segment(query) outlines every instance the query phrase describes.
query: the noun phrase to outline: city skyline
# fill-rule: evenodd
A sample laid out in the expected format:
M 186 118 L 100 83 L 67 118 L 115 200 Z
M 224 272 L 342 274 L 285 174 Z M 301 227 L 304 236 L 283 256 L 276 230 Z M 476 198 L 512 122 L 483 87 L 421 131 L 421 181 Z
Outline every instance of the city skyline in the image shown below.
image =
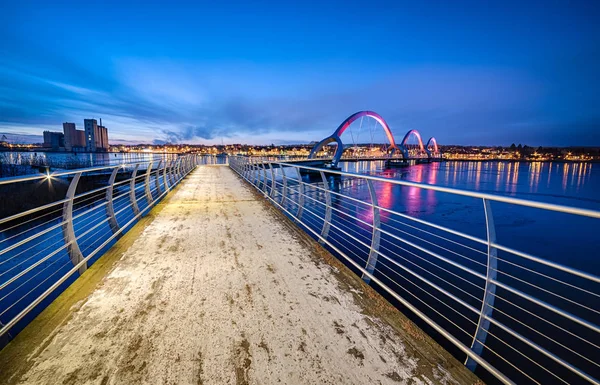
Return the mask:
M 464 2 L 450 6 L 440 3 L 434 10 L 400 3 L 365 4 L 328 2 L 318 7 L 310 4 L 235 4 L 227 6 L 177 3 L 166 9 L 150 3 L 142 9 L 126 3 L 120 7 L 91 3 L 86 5 L 8 4 L 0 18 L 0 34 L 5 42 L 0 49 L 0 133 L 41 136 L 42 130 L 58 131 L 62 122 L 82 121 L 91 116 L 102 116 L 111 126 L 111 143 L 197 143 L 297 144 L 320 140 L 331 132 L 350 114 L 367 108 L 381 114 L 396 134 L 413 128 L 436 137 L 441 144 L 508 146 L 514 142 L 538 146 L 600 146 L 600 118 L 597 113 L 600 59 L 600 27 L 594 22 L 599 14 L 598 4 L 520 4 L 512 1 L 496 7 Z M 90 17 L 102 21 L 103 28 L 89 28 Z

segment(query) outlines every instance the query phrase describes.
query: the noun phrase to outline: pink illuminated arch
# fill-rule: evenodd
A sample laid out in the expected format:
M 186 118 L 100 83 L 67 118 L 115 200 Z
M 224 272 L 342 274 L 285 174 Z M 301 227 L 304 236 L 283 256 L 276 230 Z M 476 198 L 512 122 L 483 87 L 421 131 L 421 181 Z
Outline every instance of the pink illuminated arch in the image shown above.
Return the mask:
M 409 152 L 407 146 L 408 141 L 411 136 L 413 136 L 417 138 L 418 144 L 422 152 L 427 153 L 426 149 L 424 145 L 420 134 L 417 130 L 413 129 L 407 132 L 399 146 L 402 152 L 404 160 L 409 158 Z M 429 158 L 429 153 L 428 156 Z
M 431 145 L 433 145 L 434 151 L 436 154 L 439 152 L 437 141 L 435 138 L 436 137 L 430 137 L 425 147 L 429 151 L 430 144 Z
M 425 150 L 422 139 L 420 134 L 417 130 L 413 129 L 407 132 L 402 141 L 401 144 L 402 147 L 405 147 L 411 135 L 416 137 L 418 141 L 419 146 L 421 150 L 422 151 L 426 151 Z
M 340 126 L 336 129 L 332 135 L 322 140 L 314 146 L 309 155 L 309 159 L 313 159 L 316 154 L 326 145 L 333 142 L 337 142 L 337 148 L 332 161 L 331 166 L 336 167 L 344 151 L 343 144 L 340 137 L 344 132 L 353 122 L 362 117 L 370 117 L 374 119 L 382 126 L 390 144 L 390 148 L 392 152 L 399 149 L 396 144 L 390 128 L 383 118 L 378 114 L 372 111 L 360 111 L 353 114 L 343 121 Z
M 343 133 L 353 122 L 362 117 L 370 117 L 374 119 L 382 126 L 390 144 L 390 147 L 397 148 L 392 132 L 388 125 L 383 118 L 378 114 L 372 111 L 361 111 L 352 115 L 345 120 L 336 130 L 333 135 L 340 137 Z

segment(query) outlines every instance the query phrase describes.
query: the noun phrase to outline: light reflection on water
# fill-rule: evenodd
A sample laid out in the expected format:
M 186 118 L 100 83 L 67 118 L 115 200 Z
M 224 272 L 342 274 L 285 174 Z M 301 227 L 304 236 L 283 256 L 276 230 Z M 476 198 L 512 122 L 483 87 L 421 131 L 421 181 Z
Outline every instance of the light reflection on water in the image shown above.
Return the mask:
M 340 164 L 343 171 L 362 173 L 375 175 L 427 184 L 438 185 L 488 193 L 506 195 L 574 206 L 600 209 L 600 174 L 593 172 L 598 167 L 592 163 L 527 162 L 455 162 L 416 164 L 406 168 L 384 169 L 384 162 L 349 162 Z M 431 204 L 435 204 L 435 193 L 422 196 Z M 416 197 L 420 189 L 416 188 L 408 188 L 408 196 Z

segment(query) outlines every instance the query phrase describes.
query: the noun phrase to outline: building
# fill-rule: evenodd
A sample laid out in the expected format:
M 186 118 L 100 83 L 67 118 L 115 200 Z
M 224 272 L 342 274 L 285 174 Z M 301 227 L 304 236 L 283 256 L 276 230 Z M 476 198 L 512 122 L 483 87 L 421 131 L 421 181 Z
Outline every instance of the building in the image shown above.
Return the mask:
M 108 141 L 108 134 L 107 129 L 105 126 L 99 125 L 98 128 L 99 134 L 99 138 L 98 142 L 101 148 L 108 150 L 109 146 Z
M 60 132 L 43 131 L 43 136 L 44 140 L 43 147 L 48 148 L 54 151 L 64 150 L 65 146 L 64 138 L 64 134 Z
M 96 144 L 96 135 L 98 128 L 96 119 L 84 119 L 84 125 L 86 144 L 86 150 L 90 152 L 96 152 L 97 149 Z
M 64 142 L 64 146 L 66 151 L 72 151 L 79 152 L 84 151 L 86 147 L 85 136 L 85 132 L 82 130 L 77 130 L 75 124 L 75 123 L 63 122 Z
M 109 147 L 108 142 L 108 135 L 107 128 L 102 125 L 101 120 L 99 126 L 95 119 L 84 119 L 84 125 L 86 146 L 86 150 L 90 152 L 103 152 L 108 151 Z

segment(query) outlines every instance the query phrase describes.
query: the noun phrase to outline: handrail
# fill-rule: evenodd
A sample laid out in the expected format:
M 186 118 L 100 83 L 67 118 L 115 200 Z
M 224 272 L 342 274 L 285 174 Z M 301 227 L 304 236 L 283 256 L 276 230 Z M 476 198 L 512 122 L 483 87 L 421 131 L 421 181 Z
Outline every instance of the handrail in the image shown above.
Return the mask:
M 596 316 L 588 318 L 591 313 L 597 313 L 593 304 L 600 296 L 599 276 L 499 244 L 490 203 L 496 202 L 600 220 L 600 212 L 592 210 L 426 184 L 398 180 L 266 159 L 230 156 L 229 166 L 251 185 L 261 191 L 268 200 L 342 260 L 356 269 L 365 281 L 396 299 L 426 324 L 434 329 L 466 355 L 466 367 L 474 371 L 478 365 L 503 383 L 523 382 L 578 381 L 600 384 L 594 376 L 600 369 L 600 363 L 593 358 L 600 356 L 600 332 Z M 374 182 L 404 186 L 472 198 L 484 204 L 486 240 L 381 206 L 373 186 Z M 324 173 L 347 180 L 362 180 L 369 189 L 370 199 L 359 198 L 344 190 L 334 191 L 329 185 Z M 535 320 L 519 318 L 514 309 L 540 314 Z M 572 337 L 589 344 L 590 351 L 577 349 Z M 411 223 L 418 236 L 394 226 Z M 302 172 L 322 177 L 312 182 L 305 181 Z M 364 208 L 373 212 L 372 218 L 359 217 Z M 534 368 L 518 360 L 519 356 L 527 358 Z M 503 351 L 515 351 L 519 355 L 501 355 Z M 529 264 L 541 265 L 545 269 L 540 272 Z M 580 307 L 562 308 L 564 302 Z M 545 328 L 552 328 L 551 334 L 539 332 Z M 559 273 L 570 274 L 568 283 Z M 385 228 L 380 217 L 383 212 L 386 216 Z M 556 288 L 556 282 L 564 284 L 565 288 Z M 446 314 L 435 305 L 444 305 Z M 530 263 L 512 263 L 513 259 Z
M 63 179 L 58 183 L 71 182 L 64 198 L 0 219 L 0 225 L 5 225 L 0 232 L 0 337 L 7 335 L 11 339 L 25 326 L 21 320 L 30 313 L 37 314 L 41 309 L 38 305 L 51 294 L 65 289 L 64 282 L 77 277 L 105 251 L 107 246 L 118 238 L 151 209 L 191 172 L 197 165 L 215 163 L 215 159 L 194 154 L 180 156 L 177 162 L 159 162 L 150 160 L 128 164 L 101 166 L 59 171 L 53 173 L 0 179 L 0 188 L 7 185 L 48 178 L 50 184 L 58 177 L 73 175 L 73 178 Z M 76 193 L 76 188 L 86 176 L 98 171 L 111 171 L 102 178 L 103 186 Z M 116 181 L 119 174 L 128 176 L 124 180 Z M 19 291 L 20 287 L 28 290 Z
M 114 164 L 95 166 L 81 168 L 67 169 L 50 173 L 42 173 L 11 177 L 0 178 L 0 185 L 29 181 L 45 179 L 74 174 L 80 172 L 84 173 L 96 171 L 111 170 L 115 168 L 123 168 L 132 167 L 138 164 L 146 164 L 152 161 L 148 159 L 146 160 L 138 160 Z M 156 155 L 159 159 L 164 154 L 160 153 Z M 169 154 L 173 156 L 177 154 Z M 195 154 L 188 156 L 196 156 Z

